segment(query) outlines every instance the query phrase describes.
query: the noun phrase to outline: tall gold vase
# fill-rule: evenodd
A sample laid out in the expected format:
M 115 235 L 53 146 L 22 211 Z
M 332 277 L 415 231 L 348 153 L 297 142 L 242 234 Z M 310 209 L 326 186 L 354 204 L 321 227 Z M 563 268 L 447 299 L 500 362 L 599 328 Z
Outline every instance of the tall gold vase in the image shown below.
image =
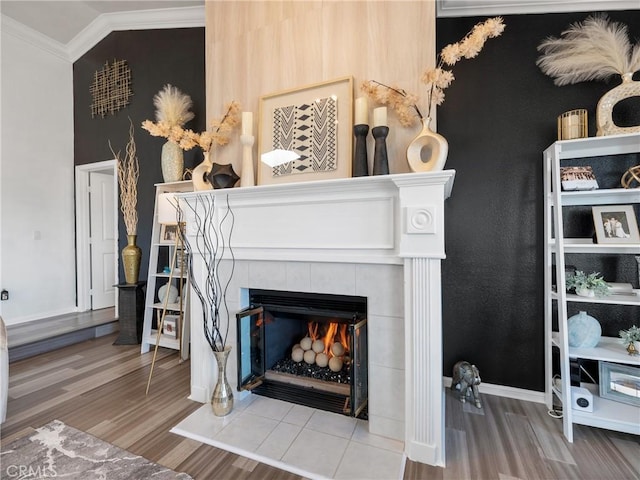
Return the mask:
M 141 260 L 141 249 L 136 244 L 137 235 L 128 235 L 128 245 L 124 247 L 121 253 L 125 277 L 126 284 L 135 284 L 138 282 Z

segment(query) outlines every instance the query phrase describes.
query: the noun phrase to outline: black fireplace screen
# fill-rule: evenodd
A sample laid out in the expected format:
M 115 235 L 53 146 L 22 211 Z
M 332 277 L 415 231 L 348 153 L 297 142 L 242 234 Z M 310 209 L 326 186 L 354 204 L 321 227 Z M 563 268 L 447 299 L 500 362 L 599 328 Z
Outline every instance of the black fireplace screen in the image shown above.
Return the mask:
M 365 417 L 368 392 L 366 298 L 362 297 L 308 293 L 273 291 L 250 289 L 249 294 L 250 306 L 237 313 L 238 349 L 238 389 L 311 407 L 357 417 Z

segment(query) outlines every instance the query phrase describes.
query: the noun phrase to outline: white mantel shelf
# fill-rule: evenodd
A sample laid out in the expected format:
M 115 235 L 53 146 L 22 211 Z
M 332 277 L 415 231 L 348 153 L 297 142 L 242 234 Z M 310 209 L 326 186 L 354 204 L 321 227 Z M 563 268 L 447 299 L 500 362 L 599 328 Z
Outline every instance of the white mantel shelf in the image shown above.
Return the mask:
M 344 282 L 340 275 L 350 265 L 356 265 L 358 271 L 379 272 L 376 277 L 354 278 L 371 305 L 379 305 L 380 288 L 385 288 L 385 298 L 399 299 L 394 312 L 377 312 L 370 307 L 369 316 L 392 315 L 402 324 L 397 337 L 389 338 L 403 352 L 398 365 L 387 368 L 369 360 L 369 432 L 403 440 L 407 457 L 415 461 L 440 466 L 445 464 L 444 393 L 442 369 L 441 261 L 445 258 L 444 241 L 444 201 L 451 195 L 455 170 L 437 172 L 398 174 L 205 191 L 179 194 L 187 224 L 186 233 L 192 245 L 196 242 L 195 212 L 202 212 L 203 201 L 213 199 L 216 205 L 210 222 L 220 228 L 222 217 L 228 216 L 220 229 L 226 239 L 230 231 L 229 208 L 234 218 L 231 240 L 234 261 L 249 261 L 240 275 L 235 273 L 230 301 L 235 307 L 244 308 L 241 291 L 252 288 L 279 289 L 278 276 L 260 274 L 266 263 L 276 272 L 302 264 L 323 265 L 323 276 Z M 191 399 L 203 402 L 209 401 L 216 374 L 215 363 L 202 334 L 201 313 L 195 302 L 191 302 Z M 322 294 L 324 287 L 312 277 L 307 279 L 307 288 Z M 197 279 L 203 270 L 199 255 L 194 251 L 193 268 Z M 227 364 L 230 383 L 235 386 L 235 362 Z M 369 323 L 370 335 L 389 335 L 381 331 L 373 331 L 375 322 Z M 386 389 L 388 381 L 398 384 L 398 391 Z M 298 282 L 287 289 L 303 291 L 304 286 Z M 235 340 L 235 321 L 231 320 L 231 336 Z M 230 260 L 227 248 L 223 258 Z M 258 273 L 252 274 L 253 263 Z M 395 414 L 388 415 L 395 406 Z
M 215 196 L 216 210 L 226 211 L 227 200 L 234 216 L 232 246 L 235 259 L 260 260 L 373 263 L 403 264 L 403 258 L 412 257 L 445 258 L 443 201 L 451 196 L 455 170 L 434 172 L 385 175 L 319 181 L 190 192 L 178 195 L 193 206 L 199 196 Z M 193 222 L 189 222 L 189 208 L 187 208 L 187 235 L 194 235 Z

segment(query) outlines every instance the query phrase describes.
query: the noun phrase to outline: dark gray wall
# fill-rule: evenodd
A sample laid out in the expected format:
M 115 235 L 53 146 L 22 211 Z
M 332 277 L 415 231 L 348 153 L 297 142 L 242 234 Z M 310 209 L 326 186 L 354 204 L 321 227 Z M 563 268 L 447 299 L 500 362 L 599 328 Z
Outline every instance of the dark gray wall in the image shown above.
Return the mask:
M 477 58 L 461 61 L 452 68 L 456 79 L 447 90 L 445 103 L 438 110 L 438 130 L 449 142 L 449 154 L 446 167 L 457 170 L 452 196 L 446 203 L 446 259 L 443 263 L 444 374 L 450 375 L 454 362 L 464 359 L 477 364 L 484 382 L 540 391 L 544 390 L 543 271 L 544 265 L 542 151 L 557 139 L 556 117 L 566 111 L 582 107 L 588 110 L 590 136 L 595 135 L 595 110 L 599 97 L 621 82 L 617 77 L 608 82 L 587 82 L 558 88 L 535 64 L 539 54 L 536 47 L 548 36 L 559 36 L 572 22 L 585 20 L 587 13 L 558 14 L 505 16 L 506 29 L 501 37 L 489 40 Z M 639 287 L 634 257 L 628 254 L 621 262 L 614 257 L 592 258 L 573 258 L 569 262 L 588 271 L 602 271 L 609 280 L 630 282 Z M 617 336 L 618 328 L 627 328 L 640 320 L 640 308 L 626 307 L 611 312 L 587 307 L 601 321 L 606 335 Z M 437 50 L 463 37 L 481 18 L 437 19 Z M 609 12 L 610 18 L 628 24 L 632 41 L 640 39 L 640 11 Z M 589 211 L 573 219 L 578 230 L 593 229 Z M 628 116 L 635 114 L 636 124 L 640 123 L 637 101 Z M 611 176 L 619 182 L 620 173 Z M 633 165 L 640 163 L 636 154 Z
M 140 280 L 147 279 L 147 274 L 156 183 L 163 182 L 160 159 L 162 145 L 166 140 L 160 137 L 153 137 L 139 125 L 146 119 L 156 120 L 152 97 L 168 82 L 192 97 L 195 118 L 186 125 L 198 132 L 205 129 L 205 66 L 204 28 L 176 29 L 113 32 L 74 63 L 74 124 L 75 165 L 86 164 L 113 158 L 108 145 L 110 140 L 115 151 L 124 151 L 129 138 L 129 117 L 132 121 L 135 129 L 135 139 L 140 167 L 140 176 L 138 184 L 138 245 L 142 250 Z M 107 61 L 115 60 L 126 60 L 131 71 L 133 95 L 130 104 L 113 115 L 91 118 L 92 99 L 90 89 L 95 72 L 102 69 Z M 186 168 L 192 168 L 202 161 L 201 149 L 193 149 L 184 153 Z M 120 214 L 119 229 L 120 250 L 126 245 L 126 231 Z M 119 278 L 125 278 L 121 266 Z

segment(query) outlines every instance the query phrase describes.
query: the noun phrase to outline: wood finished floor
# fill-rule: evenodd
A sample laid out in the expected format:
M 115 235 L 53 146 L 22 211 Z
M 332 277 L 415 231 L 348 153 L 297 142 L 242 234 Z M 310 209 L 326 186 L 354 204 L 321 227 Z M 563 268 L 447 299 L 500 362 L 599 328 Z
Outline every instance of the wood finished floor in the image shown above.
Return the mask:
M 189 388 L 189 362 L 179 363 L 175 351 L 160 349 L 149 395 L 144 394 L 152 354 L 140 355 L 138 346 L 113 346 L 116 335 L 109 335 L 10 364 L 10 395 L 7 421 L 2 425 L 1 440 L 3 445 L 55 419 L 170 468 L 188 473 L 198 480 L 288 480 L 302 477 L 169 433 L 170 429 L 201 405 L 187 399 Z M 447 451 L 447 468 L 432 467 L 407 461 L 404 480 L 524 479 L 640 479 L 640 437 L 586 427 L 576 427 L 574 444 L 567 443 L 561 435 L 561 421 L 548 417 L 544 405 L 486 395 L 482 395 L 483 409 L 461 404 L 447 391 L 446 445 Z

